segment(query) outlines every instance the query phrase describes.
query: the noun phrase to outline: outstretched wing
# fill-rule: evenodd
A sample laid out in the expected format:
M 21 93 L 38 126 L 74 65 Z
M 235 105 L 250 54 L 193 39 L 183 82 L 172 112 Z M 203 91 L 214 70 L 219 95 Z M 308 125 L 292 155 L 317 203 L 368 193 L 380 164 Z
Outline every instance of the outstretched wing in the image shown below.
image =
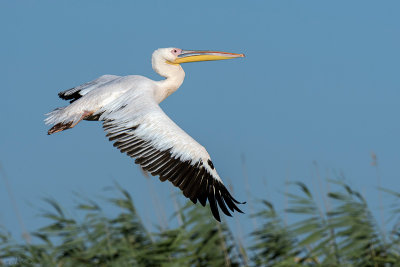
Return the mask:
M 92 81 L 83 84 L 78 86 L 58 93 L 59 97 L 65 100 L 70 100 L 70 103 L 72 103 L 78 99 L 92 90 L 97 88 L 98 87 L 114 80 L 120 77 L 121 76 L 111 75 L 104 75 Z
M 228 208 L 233 211 L 243 212 L 235 204 L 243 204 L 234 199 L 225 186 L 216 171 L 209 155 L 203 146 L 198 143 L 174 123 L 162 110 L 155 101 L 147 99 L 137 99 L 118 108 L 114 107 L 113 111 L 108 110 L 102 115 L 103 125 L 108 137 L 120 151 L 135 159 L 135 163 L 140 164 L 142 168 L 163 181 L 169 180 L 175 186 L 180 188 L 183 192 L 184 196 L 188 198 L 195 204 L 198 200 L 204 207 L 208 199 L 213 214 L 216 220 L 220 221 L 218 206 L 226 215 L 231 216 Z

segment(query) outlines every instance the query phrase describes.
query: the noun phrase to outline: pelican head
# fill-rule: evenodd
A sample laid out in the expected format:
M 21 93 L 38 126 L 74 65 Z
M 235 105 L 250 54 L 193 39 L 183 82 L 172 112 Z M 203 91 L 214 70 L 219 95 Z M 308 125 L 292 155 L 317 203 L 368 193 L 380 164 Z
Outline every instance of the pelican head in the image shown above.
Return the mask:
M 157 82 L 165 93 L 161 94 L 163 96 L 159 98 L 160 102 L 178 89 L 181 85 L 185 77 L 185 73 L 180 64 L 183 63 L 203 61 L 208 61 L 230 59 L 240 57 L 244 57 L 244 54 L 226 53 L 228 52 L 208 51 L 186 50 L 170 47 L 172 48 L 161 48 L 154 51 L 152 57 L 152 66 L 155 72 L 167 79 Z

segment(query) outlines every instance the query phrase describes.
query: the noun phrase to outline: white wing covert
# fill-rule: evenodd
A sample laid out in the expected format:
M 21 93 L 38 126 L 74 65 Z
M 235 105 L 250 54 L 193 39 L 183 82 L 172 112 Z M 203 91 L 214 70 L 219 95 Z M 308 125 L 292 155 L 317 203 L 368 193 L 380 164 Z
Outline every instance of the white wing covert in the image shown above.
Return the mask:
M 228 208 L 232 211 L 242 212 L 235 204 L 243 204 L 234 199 L 222 182 L 215 169 L 209 155 L 203 146 L 198 143 L 180 128 L 166 115 L 155 101 L 148 95 L 135 96 L 130 102 L 126 97 L 124 102 L 110 103 L 111 108 L 104 108 L 100 117 L 108 137 L 120 151 L 135 159 L 135 163 L 140 164 L 142 168 L 155 176 L 159 175 L 161 181 L 169 180 L 173 185 L 181 189 L 185 197 L 189 198 L 195 204 L 199 201 L 204 207 L 208 198 L 212 213 L 216 219 L 220 221 L 218 206 L 226 215 L 231 216 Z
M 98 88 L 98 87 L 114 80 L 120 77 L 121 76 L 113 75 L 104 75 L 92 81 L 83 84 L 78 86 L 58 93 L 59 97 L 65 100 L 70 100 L 70 103 L 72 103 L 78 99 L 94 89 Z

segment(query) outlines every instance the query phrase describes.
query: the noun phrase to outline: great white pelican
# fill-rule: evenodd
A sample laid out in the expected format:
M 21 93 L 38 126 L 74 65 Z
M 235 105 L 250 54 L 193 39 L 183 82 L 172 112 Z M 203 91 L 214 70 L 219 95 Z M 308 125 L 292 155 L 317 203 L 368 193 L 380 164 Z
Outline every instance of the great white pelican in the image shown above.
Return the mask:
M 185 73 L 180 64 L 190 62 L 221 60 L 245 57 L 241 54 L 212 51 L 192 51 L 175 48 L 164 48 L 155 50 L 152 56 L 152 66 L 154 71 L 166 78 L 159 81 L 154 81 L 143 76 L 133 75 L 126 76 L 104 75 L 92 81 L 59 93 L 59 97 L 70 102 L 68 106 L 58 108 L 47 114 L 46 123 L 54 126 L 48 131 L 48 135 L 72 128 L 82 120 L 91 120 L 102 121 L 106 135 L 120 151 L 135 159 L 135 163 L 139 164 L 146 171 L 164 181 L 168 180 L 175 186 L 180 188 L 185 196 L 195 203 L 200 202 L 204 207 L 208 199 L 212 213 L 216 220 L 220 221 L 218 206 L 226 215 L 231 216 L 230 211 L 242 212 L 235 204 L 242 204 L 233 197 L 222 182 L 206 149 L 181 129 L 164 113 L 159 104 L 180 87 L 185 77 Z

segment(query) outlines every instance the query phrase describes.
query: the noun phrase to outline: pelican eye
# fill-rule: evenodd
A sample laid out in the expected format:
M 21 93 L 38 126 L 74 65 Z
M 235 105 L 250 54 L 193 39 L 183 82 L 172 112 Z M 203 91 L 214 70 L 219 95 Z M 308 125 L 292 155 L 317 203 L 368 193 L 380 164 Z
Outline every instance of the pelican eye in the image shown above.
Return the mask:
M 172 52 L 171 53 L 176 56 L 179 55 L 180 51 L 178 49 L 174 49 L 170 51 Z

